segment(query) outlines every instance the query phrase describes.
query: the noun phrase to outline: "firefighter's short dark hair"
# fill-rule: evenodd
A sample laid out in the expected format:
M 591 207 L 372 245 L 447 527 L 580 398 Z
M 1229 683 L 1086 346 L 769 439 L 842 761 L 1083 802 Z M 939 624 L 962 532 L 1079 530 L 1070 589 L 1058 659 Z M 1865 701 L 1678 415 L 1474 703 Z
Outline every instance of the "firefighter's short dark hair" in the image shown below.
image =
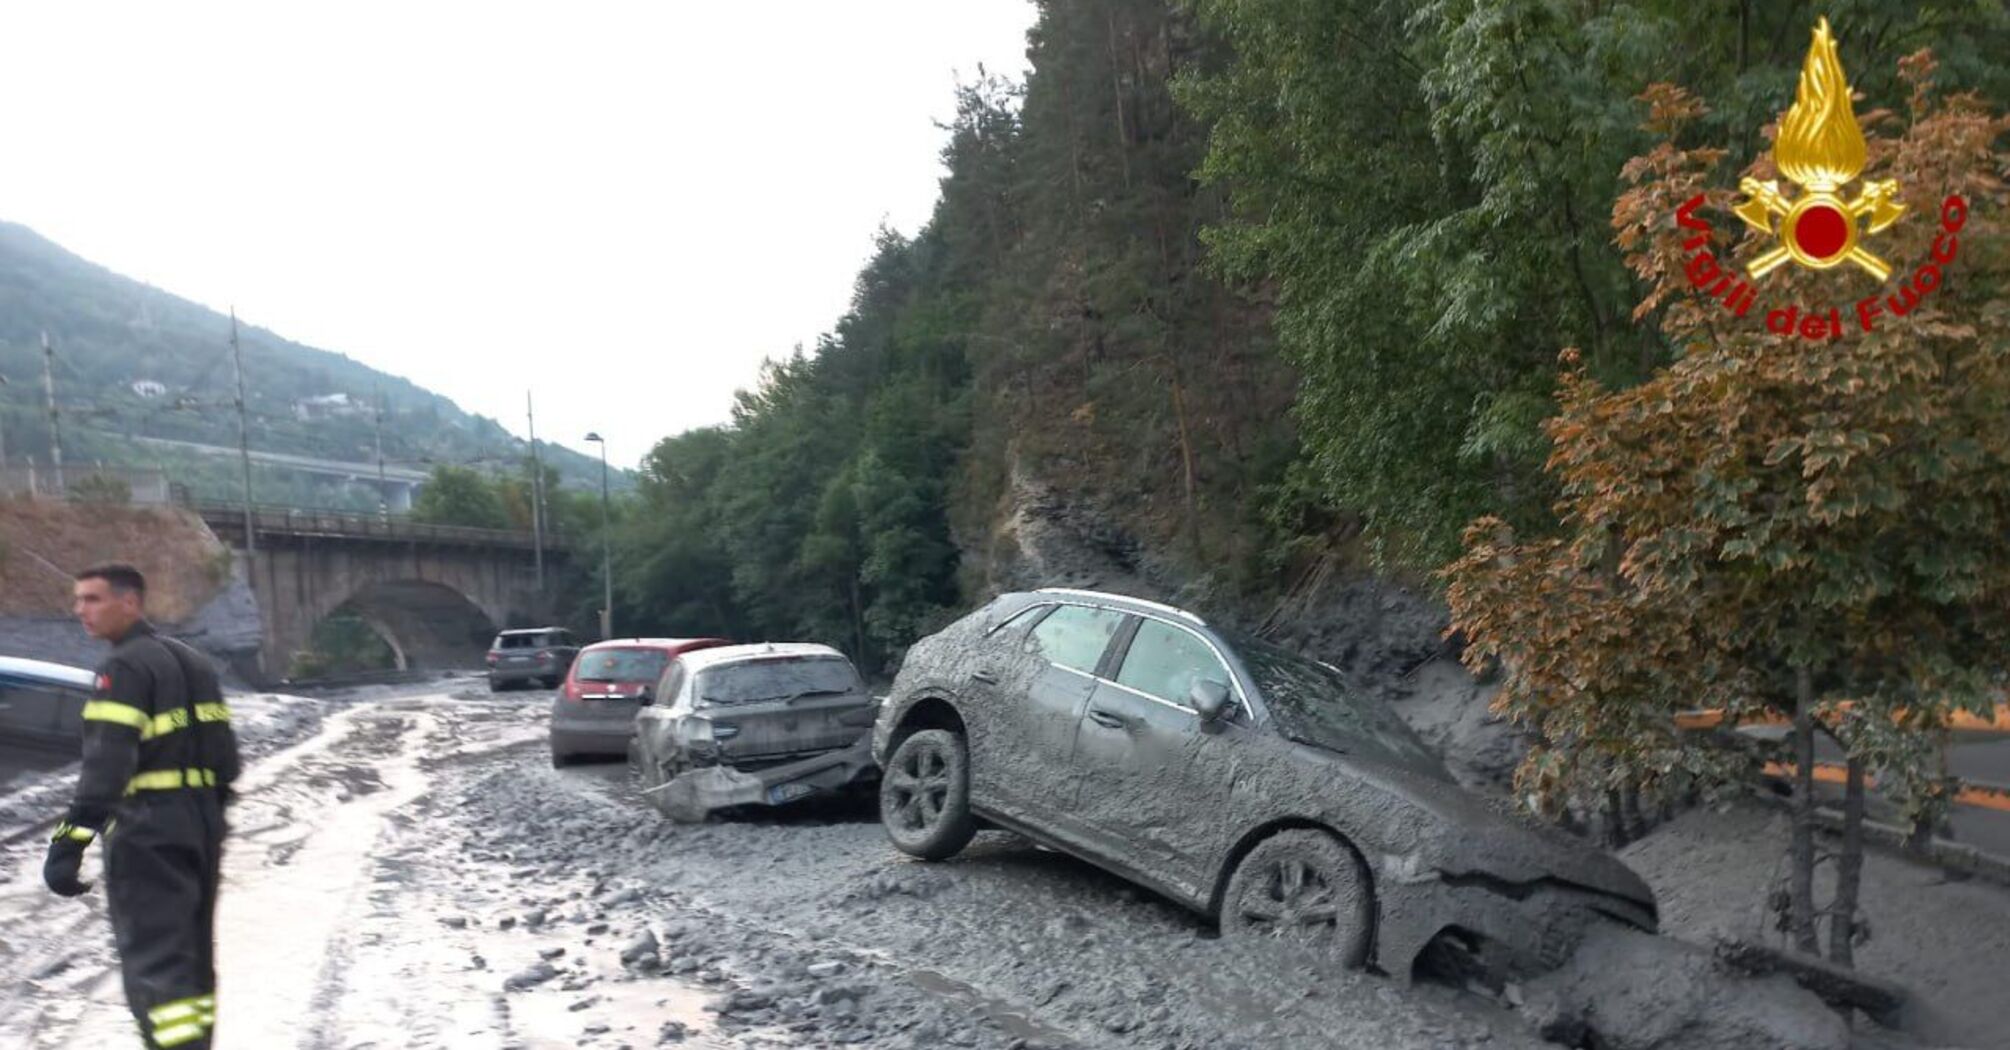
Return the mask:
M 116 594 L 136 593 L 144 597 L 147 587 L 143 574 L 131 565 L 120 563 L 110 563 L 86 568 L 73 577 L 79 582 L 94 579 L 104 580 Z

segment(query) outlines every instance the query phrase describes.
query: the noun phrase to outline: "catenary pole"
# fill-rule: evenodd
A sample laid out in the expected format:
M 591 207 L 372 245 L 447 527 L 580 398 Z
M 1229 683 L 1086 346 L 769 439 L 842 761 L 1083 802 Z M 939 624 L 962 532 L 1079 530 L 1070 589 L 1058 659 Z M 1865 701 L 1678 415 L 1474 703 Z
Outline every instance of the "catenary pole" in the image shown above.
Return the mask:
M 531 489 L 531 511 L 535 557 L 536 586 L 541 595 L 545 586 L 543 527 L 544 507 L 543 478 L 535 428 L 533 395 L 531 391 L 526 390 L 527 420 L 532 470 Z
M 44 354 L 44 380 L 45 402 L 51 437 L 51 452 L 57 491 L 67 496 L 67 488 L 63 465 L 60 415 L 56 400 L 54 382 L 54 347 L 45 329 L 40 335 Z
M 241 347 L 238 335 L 238 325 L 233 306 L 231 312 L 231 334 L 230 339 L 233 356 L 236 385 L 236 404 L 240 435 L 240 447 L 243 481 L 242 497 L 245 526 L 245 546 L 247 558 L 247 567 L 256 550 L 251 465 L 248 442 L 248 418 Z

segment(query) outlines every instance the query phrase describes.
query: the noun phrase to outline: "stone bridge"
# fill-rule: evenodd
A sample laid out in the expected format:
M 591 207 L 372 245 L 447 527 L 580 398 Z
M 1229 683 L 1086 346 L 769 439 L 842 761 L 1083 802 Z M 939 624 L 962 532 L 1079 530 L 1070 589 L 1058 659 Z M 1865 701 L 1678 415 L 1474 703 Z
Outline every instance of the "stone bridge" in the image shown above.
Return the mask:
M 336 611 L 353 611 L 391 645 L 400 668 L 480 667 L 482 654 L 498 628 L 542 624 L 552 615 L 547 595 L 539 592 L 535 571 L 535 546 L 530 533 L 420 524 L 378 516 L 259 507 L 251 513 L 250 581 L 259 609 L 263 637 L 254 665 L 237 668 L 248 678 L 270 683 L 286 675 L 295 655 L 306 649 L 315 627 Z M 211 530 L 245 558 L 247 516 L 242 505 L 204 504 L 195 507 Z M 547 573 L 558 551 L 547 541 Z

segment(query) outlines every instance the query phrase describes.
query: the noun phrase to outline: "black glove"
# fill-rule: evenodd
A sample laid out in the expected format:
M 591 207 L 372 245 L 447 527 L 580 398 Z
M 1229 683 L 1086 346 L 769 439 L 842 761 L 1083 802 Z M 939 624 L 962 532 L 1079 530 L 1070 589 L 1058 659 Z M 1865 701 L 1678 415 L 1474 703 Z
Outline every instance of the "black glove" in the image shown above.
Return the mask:
M 88 891 L 93 883 L 81 881 L 79 875 L 84 854 L 89 843 L 95 839 L 96 833 L 93 829 L 77 827 L 66 822 L 59 825 L 49 848 L 44 868 L 45 883 L 55 893 L 64 897 L 76 897 Z

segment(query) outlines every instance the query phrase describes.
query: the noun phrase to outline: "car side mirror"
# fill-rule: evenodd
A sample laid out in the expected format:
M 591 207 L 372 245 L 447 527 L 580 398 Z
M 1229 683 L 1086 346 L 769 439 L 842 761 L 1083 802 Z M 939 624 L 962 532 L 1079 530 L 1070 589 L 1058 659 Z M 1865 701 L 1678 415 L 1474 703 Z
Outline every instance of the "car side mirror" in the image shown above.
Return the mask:
M 1210 679 L 1197 679 L 1189 690 L 1188 703 L 1200 716 L 1204 722 L 1212 722 L 1221 718 L 1229 708 L 1230 693 L 1226 684 Z

